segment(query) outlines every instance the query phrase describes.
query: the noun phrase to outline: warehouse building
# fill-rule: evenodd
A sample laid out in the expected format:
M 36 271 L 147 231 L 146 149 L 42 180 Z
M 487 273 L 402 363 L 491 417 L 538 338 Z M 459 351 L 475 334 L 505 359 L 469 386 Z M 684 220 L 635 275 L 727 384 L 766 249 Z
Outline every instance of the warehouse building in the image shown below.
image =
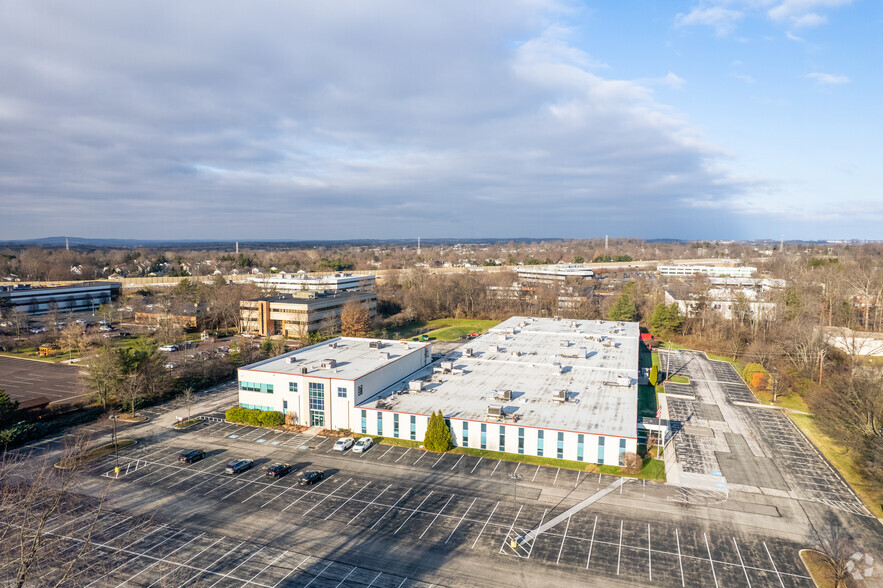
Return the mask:
M 88 310 L 95 310 L 103 304 L 107 304 L 119 297 L 121 289 L 121 282 L 84 282 L 69 285 L 57 286 L 35 287 L 25 284 L 10 286 L 0 286 L 0 307 L 33 315 L 39 315 L 55 310 L 69 312 Z
M 733 277 L 750 278 L 757 272 L 757 268 L 749 266 L 724 266 L 702 265 L 661 265 L 657 267 L 657 273 L 662 276 L 678 276 L 682 277 L 686 276 L 703 275 L 714 277 Z
M 302 423 L 349 429 L 359 433 L 422 441 L 431 414 L 439 409 L 446 417 L 456 445 L 491 450 L 621 466 L 623 453 L 637 451 L 637 398 L 639 329 L 637 323 L 513 317 L 432 364 L 429 344 L 342 338 L 240 369 L 240 401 L 243 406 L 295 412 Z M 306 385 L 310 398 L 301 396 Z
M 326 328 L 330 332 L 339 331 L 341 326 L 341 316 L 344 306 L 351 301 L 355 301 L 364 306 L 372 318 L 375 314 L 376 302 L 376 294 L 369 292 L 348 291 L 339 293 L 329 292 L 303 292 L 292 295 L 265 297 L 240 302 L 241 332 L 257 334 L 262 336 L 275 335 L 297 338 Z

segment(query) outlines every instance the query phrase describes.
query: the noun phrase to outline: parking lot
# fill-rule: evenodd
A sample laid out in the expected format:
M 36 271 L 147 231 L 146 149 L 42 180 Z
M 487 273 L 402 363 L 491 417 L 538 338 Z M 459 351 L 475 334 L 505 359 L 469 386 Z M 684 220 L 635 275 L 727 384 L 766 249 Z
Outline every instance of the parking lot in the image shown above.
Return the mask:
M 78 377 L 80 368 L 74 366 L 2 356 L 0 356 L 0 387 L 14 400 L 26 402 L 43 396 L 51 402 L 60 402 L 73 400 L 87 392 Z
M 628 509 L 601 507 L 587 508 L 532 541 L 513 550 L 508 542 L 570 507 L 575 501 L 563 500 L 556 504 L 537 503 L 535 489 L 515 488 L 508 474 L 500 474 L 502 467 L 515 474 L 524 469 L 517 464 L 472 458 L 471 468 L 489 480 L 501 475 L 507 482 L 505 492 L 488 493 L 450 484 L 424 483 L 382 475 L 390 463 L 435 461 L 428 466 L 456 468 L 461 456 L 440 456 L 396 447 L 377 446 L 362 456 L 347 452 L 345 460 L 370 458 L 378 466 L 374 475 L 328 464 L 342 463 L 339 457 L 324 454 L 327 443 L 314 444 L 315 450 L 288 450 L 295 471 L 279 480 L 265 477 L 262 470 L 278 457 L 257 458 L 253 469 L 232 477 L 222 472 L 231 459 L 248 456 L 245 443 L 209 450 L 206 459 L 188 466 L 176 460 L 184 445 L 145 446 L 124 455 L 119 475 L 113 471 L 113 456 L 104 458 L 97 471 L 119 483 L 146 486 L 198 500 L 214 501 L 228 509 L 272 512 L 282 525 L 326 525 L 343 533 L 368 533 L 374 544 L 423 544 L 447 556 L 465 552 L 482 554 L 505 566 L 507 561 L 532 561 L 534 565 L 565 567 L 587 573 L 586 577 L 606 576 L 669 586 L 809 586 L 809 582 L 797 557 L 798 546 L 775 538 L 762 538 L 720 525 L 711 529 L 692 523 L 683 524 L 643 518 Z M 324 469 L 328 477 L 316 485 L 301 488 L 296 481 L 298 472 L 315 468 Z M 576 484 L 577 471 L 561 470 L 555 480 L 554 468 L 543 468 L 543 484 L 562 485 L 562 471 L 568 478 L 567 484 Z M 638 493 L 644 485 L 637 480 L 625 485 L 629 492 Z M 303 585 L 304 578 L 297 572 L 287 580 Z M 535 465 L 525 472 L 523 479 L 538 475 Z M 349 579 L 340 585 L 363 585 Z M 597 486 L 597 478 L 581 482 Z M 355 566 L 337 566 L 342 572 Z

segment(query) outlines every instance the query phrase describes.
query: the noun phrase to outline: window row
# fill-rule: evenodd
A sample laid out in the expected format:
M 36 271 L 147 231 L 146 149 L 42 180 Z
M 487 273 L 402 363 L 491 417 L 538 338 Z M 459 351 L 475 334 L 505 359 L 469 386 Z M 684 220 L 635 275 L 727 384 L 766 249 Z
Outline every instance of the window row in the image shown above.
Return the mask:
M 239 386 L 242 391 L 256 392 L 272 394 L 273 392 L 273 384 L 256 383 L 241 381 L 240 382 Z

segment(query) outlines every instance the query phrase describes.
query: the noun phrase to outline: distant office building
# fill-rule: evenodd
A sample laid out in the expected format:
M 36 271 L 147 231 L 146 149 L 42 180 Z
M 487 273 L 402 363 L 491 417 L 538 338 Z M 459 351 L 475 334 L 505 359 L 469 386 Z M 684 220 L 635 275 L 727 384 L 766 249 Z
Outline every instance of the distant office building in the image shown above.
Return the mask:
M 580 264 L 561 264 L 563 265 L 543 266 L 524 266 L 520 267 L 516 270 L 519 280 L 528 283 L 536 283 L 559 284 L 588 281 L 594 276 L 594 271 Z
M 657 269 L 658 274 L 662 276 L 685 276 L 704 275 L 712 277 L 737 277 L 750 278 L 757 272 L 757 268 L 749 266 L 740 266 L 736 267 L 726 266 L 698 265 L 659 265 Z
M 262 335 L 283 335 L 287 337 L 299 337 L 326 327 L 334 331 L 340 330 L 342 309 L 349 301 L 355 301 L 365 306 L 373 318 L 375 314 L 376 302 L 376 294 L 370 292 L 347 291 L 338 293 L 316 292 L 307 292 L 296 295 L 265 297 L 241 302 L 241 331 Z
M 295 274 L 280 274 L 269 277 L 251 277 L 247 279 L 265 291 L 277 294 L 290 294 L 303 291 L 312 291 L 316 292 L 327 291 L 340 292 L 353 291 L 364 292 L 373 291 L 375 283 L 375 275 L 361 275 L 346 273 L 338 273 L 333 275 L 321 276 L 310 275 L 303 272 Z
M 44 314 L 52 310 L 65 311 L 97 310 L 100 305 L 108 303 L 120 296 L 121 282 L 87 282 L 63 286 L 45 287 L 37 287 L 33 288 L 26 284 L 11 286 L 0 286 L 0 308 L 24 312 L 31 315 Z
M 745 288 L 709 288 L 707 296 L 707 306 L 725 319 L 730 320 L 742 313 L 748 314 L 745 318 L 759 319 L 772 318 L 778 305 L 767 298 L 765 294 L 753 288 L 747 287 Z M 680 294 L 666 289 L 665 294 L 665 303 L 669 305 L 674 303 L 678 305 L 680 311 L 686 316 L 692 316 L 699 302 L 694 295 L 687 293 Z

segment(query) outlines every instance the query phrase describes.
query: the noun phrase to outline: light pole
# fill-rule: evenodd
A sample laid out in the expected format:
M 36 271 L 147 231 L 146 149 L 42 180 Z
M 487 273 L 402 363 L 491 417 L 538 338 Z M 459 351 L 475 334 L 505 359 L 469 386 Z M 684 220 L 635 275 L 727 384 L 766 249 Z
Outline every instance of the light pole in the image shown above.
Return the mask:
M 114 448 L 115 466 L 115 473 L 119 473 L 120 469 L 119 466 L 117 448 L 116 426 L 116 422 L 118 418 L 118 415 L 110 415 L 109 417 L 112 422 L 112 440 Z
M 514 472 L 509 474 L 509 477 L 514 480 L 513 495 L 513 500 L 517 503 L 517 483 L 519 479 L 523 478 L 523 475 Z

